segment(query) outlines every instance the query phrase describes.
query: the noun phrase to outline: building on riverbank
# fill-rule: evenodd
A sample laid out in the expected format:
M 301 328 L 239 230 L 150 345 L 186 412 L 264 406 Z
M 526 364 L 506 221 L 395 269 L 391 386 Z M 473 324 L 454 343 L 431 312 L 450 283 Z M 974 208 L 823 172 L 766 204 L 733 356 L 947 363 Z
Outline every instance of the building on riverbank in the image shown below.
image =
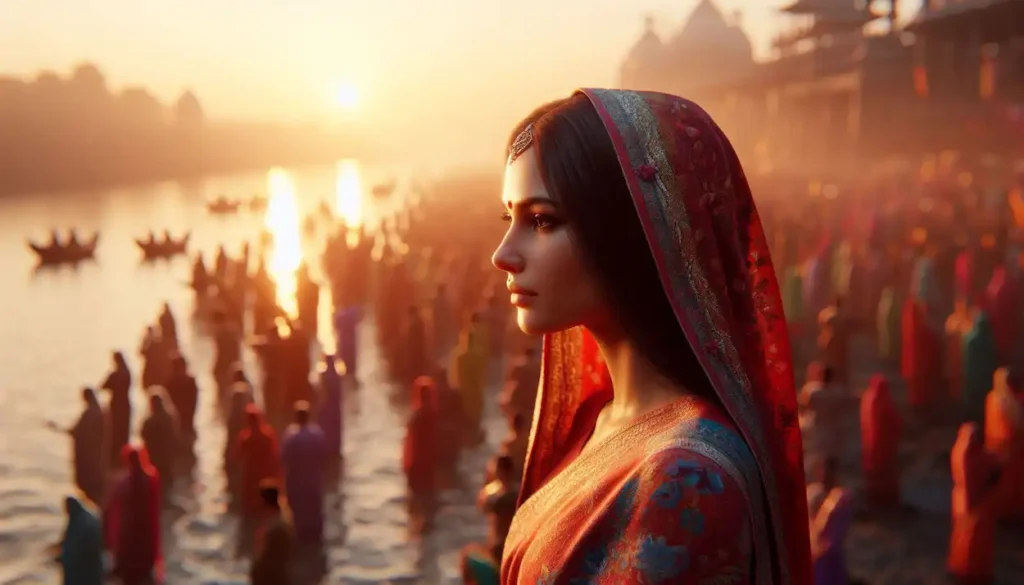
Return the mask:
M 950 0 L 943 6 L 932 0 L 902 29 L 894 3 L 876 9 L 874 2 L 856 4 L 853 0 L 796 0 L 781 10 L 792 17 L 796 26 L 773 39 L 774 59 L 754 64 L 747 38 L 739 27 L 739 18 L 726 19 L 710 0 L 703 0 L 677 34 L 664 43 L 658 38 L 649 19 L 642 36 L 623 62 L 619 83 L 624 87 L 661 90 L 688 96 L 707 108 L 734 139 L 736 148 L 759 168 L 836 170 L 837 160 L 852 164 L 949 149 L 1004 152 L 1021 144 L 1020 131 L 1010 132 L 1012 120 L 1021 118 L 1021 90 L 1024 67 L 1021 60 L 1021 41 L 1024 37 L 1024 3 L 1014 0 Z M 992 55 L 998 55 L 998 65 L 984 65 Z M 984 75 L 997 78 L 985 87 Z M 865 33 L 871 27 L 882 32 Z

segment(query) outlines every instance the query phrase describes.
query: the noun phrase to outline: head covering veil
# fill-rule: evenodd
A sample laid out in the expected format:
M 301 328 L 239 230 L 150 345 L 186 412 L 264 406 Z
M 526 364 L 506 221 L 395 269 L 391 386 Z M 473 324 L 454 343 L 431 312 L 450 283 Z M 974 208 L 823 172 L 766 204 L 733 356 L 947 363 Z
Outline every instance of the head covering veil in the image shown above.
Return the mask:
M 769 535 L 773 582 L 779 585 L 808 585 L 812 584 L 804 471 L 789 342 L 779 290 L 762 225 L 737 155 L 721 130 L 704 110 L 686 99 L 660 93 L 599 89 L 583 89 L 607 128 L 661 278 L 661 282 L 687 340 L 726 411 L 740 431 L 756 459 L 765 502 L 751 502 L 752 508 L 766 510 L 756 516 L 769 525 L 753 528 Z M 544 483 L 565 452 L 573 420 L 583 400 L 608 387 L 608 377 L 594 339 L 580 327 L 544 336 L 542 372 L 520 498 L 523 502 Z

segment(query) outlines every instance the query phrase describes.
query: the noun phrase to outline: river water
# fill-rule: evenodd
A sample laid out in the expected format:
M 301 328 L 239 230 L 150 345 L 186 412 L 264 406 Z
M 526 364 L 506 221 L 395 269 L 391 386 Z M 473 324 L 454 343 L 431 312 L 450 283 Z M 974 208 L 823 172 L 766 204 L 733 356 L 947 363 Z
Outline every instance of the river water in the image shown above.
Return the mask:
M 248 562 L 235 558 L 237 521 L 228 513 L 220 460 L 226 434 L 214 406 L 211 343 L 194 333 L 188 318 L 192 308 L 189 259 L 180 258 L 168 263 L 142 265 L 133 238 L 168 228 L 174 236 L 192 229 L 191 250 L 204 252 L 209 260 L 220 243 L 236 253 L 245 239 L 254 242 L 265 221 L 263 215 L 244 211 L 237 216 L 213 217 L 205 209 L 205 199 L 220 195 L 246 197 L 272 189 L 283 173 L 262 171 L 209 178 L 189 184 L 171 183 L 71 194 L 42 194 L 0 200 L 0 265 L 3 269 L 3 326 L 0 330 L 0 555 L 0 584 L 57 583 L 59 573 L 46 548 L 60 538 L 64 521 L 62 497 L 70 491 L 70 441 L 46 427 L 47 419 L 70 424 L 80 412 L 79 388 L 103 381 L 113 349 L 123 349 L 137 377 L 141 373 L 137 352 L 143 328 L 155 318 L 162 302 L 169 302 L 176 314 L 183 347 L 203 392 L 198 415 L 198 462 L 190 482 L 164 516 L 167 582 L 178 585 L 244 581 Z M 378 365 L 372 322 L 363 323 L 359 388 L 349 388 L 346 409 L 344 476 L 327 499 L 328 574 L 324 583 L 457 583 L 458 550 L 466 543 L 484 539 L 485 526 L 472 501 L 490 446 L 464 457 L 465 487 L 446 493 L 433 533 L 420 539 L 409 536 L 405 485 L 399 462 L 405 413 L 396 412 L 388 398 L 391 389 Z M 286 172 L 291 197 L 302 216 L 325 200 L 373 226 L 387 210 L 367 193 L 373 184 L 390 179 L 393 169 L 365 168 L 353 161 L 335 166 Z M 26 237 L 46 242 L 49 230 L 77 227 L 82 239 L 99 229 L 102 234 L 95 261 L 74 270 L 34 271 L 35 257 L 25 245 Z M 304 238 L 302 253 L 311 260 L 322 244 Z M 137 426 L 145 409 L 143 395 L 133 388 Z M 247 356 L 247 372 L 257 374 L 252 354 Z M 321 331 L 321 341 L 331 344 L 329 332 Z

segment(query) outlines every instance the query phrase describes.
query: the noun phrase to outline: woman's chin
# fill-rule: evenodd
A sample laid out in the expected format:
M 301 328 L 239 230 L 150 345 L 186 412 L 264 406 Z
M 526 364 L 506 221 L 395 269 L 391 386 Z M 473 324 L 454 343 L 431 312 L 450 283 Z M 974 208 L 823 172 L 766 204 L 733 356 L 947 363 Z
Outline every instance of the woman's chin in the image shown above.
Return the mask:
M 534 309 L 517 308 L 517 325 L 524 334 L 533 336 L 538 335 L 543 335 L 557 332 L 566 328 L 553 320 L 549 319 Z

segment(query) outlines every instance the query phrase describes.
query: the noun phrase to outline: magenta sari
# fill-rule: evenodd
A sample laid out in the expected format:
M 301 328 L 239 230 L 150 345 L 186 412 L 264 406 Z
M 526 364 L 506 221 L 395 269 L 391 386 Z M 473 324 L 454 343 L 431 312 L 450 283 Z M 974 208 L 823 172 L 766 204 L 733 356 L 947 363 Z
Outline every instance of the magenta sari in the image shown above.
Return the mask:
M 121 454 L 127 471 L 125 477 L 121 478 L 114 489 L 103 519 L 106 543 L 114 558 L 114 573 L 127 585 L 135 585 L 149 582 L 149 578 L 160 583 L 163 567 L 160 525 L 161 491 L 159 475 L 150 463 L 145 448 L 126 445 Z

